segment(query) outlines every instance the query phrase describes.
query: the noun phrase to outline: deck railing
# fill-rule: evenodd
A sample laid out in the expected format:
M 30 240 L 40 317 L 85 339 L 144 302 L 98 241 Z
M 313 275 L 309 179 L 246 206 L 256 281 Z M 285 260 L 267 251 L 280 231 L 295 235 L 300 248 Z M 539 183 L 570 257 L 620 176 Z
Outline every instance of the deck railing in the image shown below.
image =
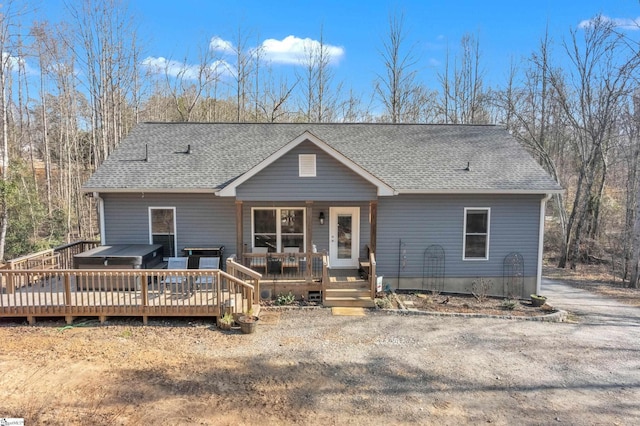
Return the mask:
M 226 265 L 227 273 L 245 282 L 250 282 L 254 287 L 254 297 L 253 304 L 259 304 L 260 300 L 260 280 L 262 275 L 248 268 L 237 262 L 237 256 L 234 254 L 227 258 Z
M 17 270 L 26 270 L 43 269 L 47 270 L 60 269 L 69 269 L 73 268 L 73 258 L 75 254 L 78 254 L 100 245 L 99 241 L 85 241 L 83 240 L 70 243 L 53 248 L 40 251 L 15 258 L 6 262 L 4 269 Z
M 244 253 L 240 263 L 246 267 L 262 274 L 262 279 L 270 280 L 304 280 L 309 282 L 322 280 L 322 263 L 323 253 L 277 253 Z
M 59 269 L 70 269 L 74 268 L 74 256 L 99 246 L 101 241 L 96 241 L 80 240 L 53 248 L 54 252 L 59 254 Z
M 5 270 L 0 271 L 3 284 L 0 290 L 0 317 L 26 317 L 31 321 L 38 316 L 65 316 L 69 322 L 75 316 L 98 316 L 102 320 L 108 316 L 142 316 L 145 323 L 148 316 L 219 316 L 222 312 L 229 311 L 236 313 L 247 312 L 256 298 L 254 286 L 220 270 L 138 270 L 126 269 L 94 270 Z

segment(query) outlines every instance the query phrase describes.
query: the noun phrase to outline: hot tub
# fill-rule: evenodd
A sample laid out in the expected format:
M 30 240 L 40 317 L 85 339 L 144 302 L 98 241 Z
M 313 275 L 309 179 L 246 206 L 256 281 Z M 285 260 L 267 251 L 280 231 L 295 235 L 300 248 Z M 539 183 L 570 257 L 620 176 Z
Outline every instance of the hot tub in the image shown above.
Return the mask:
M 158 244 L 151 245 L 147 244 L 121 244 L 100 246 L 74 256 L 74 269 L 159 269 L 164 267 L 163 258 L 163 246 Z M 77 276 L 77 290 L 134 290 L 139 288 L 140 282 L 140 276 L 130 280 L 124 280 L 120 277 L 116 277 L 98 280 L 87 277 Z

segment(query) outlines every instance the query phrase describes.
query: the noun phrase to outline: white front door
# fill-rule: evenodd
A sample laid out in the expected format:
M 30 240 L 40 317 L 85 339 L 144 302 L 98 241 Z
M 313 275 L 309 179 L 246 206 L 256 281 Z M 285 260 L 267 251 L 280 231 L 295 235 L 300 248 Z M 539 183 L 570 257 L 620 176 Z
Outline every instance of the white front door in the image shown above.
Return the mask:
M 358 268 L 359 248 L 360 208 L 359 207 L 330 207 L 330 248 L 329 252 L 330 264 L 332 268 Z

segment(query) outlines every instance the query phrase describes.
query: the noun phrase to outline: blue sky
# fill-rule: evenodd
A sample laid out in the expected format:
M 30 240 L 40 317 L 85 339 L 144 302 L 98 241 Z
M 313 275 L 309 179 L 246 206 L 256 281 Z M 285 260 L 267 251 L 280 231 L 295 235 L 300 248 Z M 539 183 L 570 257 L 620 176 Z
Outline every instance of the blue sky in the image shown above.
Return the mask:
M 600 13 L 610 18 L 634 22 L 640 15 L 640 3 L 636 0 L 539 0 L 535 2 L 507 1 L 431 1 L 409 0 L 395 2 L 334 0 L 315 1 L 215 0 L 130 0 L 129 7 L 139 25 L 139 35 L 145 43 L 144 56 L 148 64 L 170 59 L 197 63 L 198 52 L 216 38 L 217 53 L 223 56 L 225 43 L 232 42 L 240 27 L 252 45 L 266 47 L 274 68 L 296 68 L 290 59 L 304 39 L 318 40 L 322 27 L 325 43 L 333 48 L 335 81 L 343 82 L 343 88 L 370 93 L 377 73 L 384 73 L 380 52 L 387 28 L 389 14 L 395 11 L 404 13 L 408 45 L 413 45 L 415 54 L 420 60 L 418 66 L 420 80 L 434 85 L 436 74 L 442 71 L 447 47 L 455 54 L 462 35 L 471 32 L 479 36 L 483 65 L 489 86 L 503 85 L 511 60 L 520 61 L 536 49 L 547 25 L 552 39 L 558 43 L 582 22 Z M 45 0 L 40 11 L 52 20 L 57 19 L 62 0 Z

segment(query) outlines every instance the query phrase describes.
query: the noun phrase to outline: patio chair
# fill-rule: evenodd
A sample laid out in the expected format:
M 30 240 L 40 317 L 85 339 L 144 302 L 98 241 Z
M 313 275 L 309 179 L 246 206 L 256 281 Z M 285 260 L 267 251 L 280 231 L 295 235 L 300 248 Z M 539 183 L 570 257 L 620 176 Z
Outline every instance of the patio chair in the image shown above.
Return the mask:
M 251 250 L 253 254 L 262 254 L 265 256 L 256 257 L 252 257 L 250 261 L 250 268 L 255 270 L 255 268 L 264 268 L 266 271 L 266 256 L 268 252 L 268 247 L 255 247 Z
M 283 273 L 285 268 L 295 268 L 297 272 L 299 269 L 299 263 L 297 257 L 293 253 L 300 253 L 299 247 L 284 247 L 282 251 L 286 254 L 291 254 L 283 259 L 282 267 Z
M 178 270 L 187 269 L 188 261 L 188 257 L 169 257 L 168 260 L 167 270 Z M 177 287 L 182 284 L 185 279 L 184 276 L 167 275 L 161 282 L 164 287 L 165 292 L 168 286 Z
M 199 257 L 199 269 L 219 269 L 220 263 L 220 257 Z M 212 276 L 202 276 L 197 278 L 195 282 L 196 287 L 199 289 L 204 285 L 208 288 L 214 288 L 213 284 L 215 283 L 215 276 L 211 275 Z
M 220 257 L 200 257 L 199 260 L 199 269 L 219 269 L 220 261 Z

